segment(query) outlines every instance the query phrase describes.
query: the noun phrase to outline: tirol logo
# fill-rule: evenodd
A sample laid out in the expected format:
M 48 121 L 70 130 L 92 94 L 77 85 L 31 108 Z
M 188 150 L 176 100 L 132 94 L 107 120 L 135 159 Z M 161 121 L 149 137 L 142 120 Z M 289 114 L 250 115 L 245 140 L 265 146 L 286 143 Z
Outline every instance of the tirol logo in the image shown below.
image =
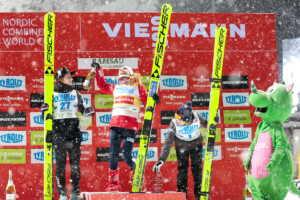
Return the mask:
M 170 87 L 179 87 L 184 85 L 184 80 L 179 78 L 167 78 L 169 79 L 162 80 L 163 84 L 164 85 Z
M 19 143 L 23 141 L 23 138 L 24 136 L 20 134 L 13 133 L 9 133 L 7 134 L 1 135 L 0 137 L 2 142 L 7 143 Z
M 1 79 L 0 82 L 0 86 L 8 88 L 14 88 L 21 87 L 23 82 L 22 80 L 14 78 L 8 78 L 4 79 Z
M 147 153 L 147 159 L 154 158 L 155 154 L 155 151 L 151 150 L 148 150 Z M 134 158 L 136 159 L 138 154 L 138 149 L 137 151 L 133 151 L 132 153 Z
M 89 136 L 88 132 L 81 132 L 82 138 L 82 142 L 88 141 Z
M 229 132 L 228 133 L 228 137 L 231 139 L 244 139 L 248 137 L 249 133 L 249 131 L 241 130 L 234 130 Z
M 40 161 L 44 161 L 44 153 L 45 152 L 42 151 L 34 153 L 34 157 L 35 159 Z
M 242 104 L 246 102 L 247 98 L 245 96 L 239 95 L 233 95 L 229 96 L 225 98 L 227 103 L 236 104 Z
M 38 115 L 38 116 L 33 117 L 34 121 L 34 123 L 40 124 L 44 124 L 44 120 L 42 119 L 42 115 Z
M 101 122 L 107 124 L 109 124 L 110 121 L 112 116 L 111 114 L 107 114 L 105 115 L 99 116 L 100 123 Z
M 89 99 L 84 97 L 83 96 L 83 100 L 86 105 L 90 104 L 89 103 Z
M 218 154 L 218 150 L 216 149 L 214 149 L 213 157 L 216 157 Z M 204 158 L 205 154 L 205 149 L 203 149 L 202 152 L 202 158 Z

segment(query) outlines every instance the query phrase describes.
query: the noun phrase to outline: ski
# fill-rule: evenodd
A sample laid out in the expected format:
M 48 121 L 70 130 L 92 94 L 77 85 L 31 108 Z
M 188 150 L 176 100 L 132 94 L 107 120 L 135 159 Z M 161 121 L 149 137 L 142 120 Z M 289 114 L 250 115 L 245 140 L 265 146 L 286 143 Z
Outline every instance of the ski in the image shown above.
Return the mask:
M 51 141 L 52 133 L 52 122 L 53 116 L 52 112 L 53 108 L 53 99 L 52 101 L 54 90 L 54 52 L 55 30 L 55 14 L 50 12 L 43 16 L 44 18 L 44 60 L 45 64 L 44 79 L 44 102 L 49 105 L 49 110 L 45 112 L 44 117 L 45 115 L 44 123 L 45 121 L 44 130 L 44 200 L 53 200 L 53 158 L 52 139 Z
M 165 49 L 167 41 L 167 37 L 169 28 L 172 9 L 171 5 L 167 4 L 163 4 L 162 7 L 158 32 L 156 45 L 151 75 L 150 78 L 149 92 L 147 100 L 146 108 L 145 112 L 143 125 L 141 135 L 139 148 L 134 176 L 132 187 L 132 192 L 140 192 L 143 184 L 143 179 L 146 163 L 147 153 L 149 140 L 152 128 L 152 124 L 155 107 L 155 103 L 152 97 L 154 93 L 157 93 L 159 84 L 164 56 Z
M 212 166 L 214 151 L 215 140 L 216 132 L 216 120 L 218 112 L 221 84 L 222 73 L 224 53 L 225 49 L 225 45 L 227 29 L 224 27 L 216 28 L 215 37 L 214 52 L 213 65 L 213 69 L 211 83 L 210 103 L 209 108 L 209 117 L 207 134 L 206 141 L 206 148 L 204 161 L 204 165 L 202 181 L 201 192 L 200 200 L 209 200 L 210 190 L 211 178 Z

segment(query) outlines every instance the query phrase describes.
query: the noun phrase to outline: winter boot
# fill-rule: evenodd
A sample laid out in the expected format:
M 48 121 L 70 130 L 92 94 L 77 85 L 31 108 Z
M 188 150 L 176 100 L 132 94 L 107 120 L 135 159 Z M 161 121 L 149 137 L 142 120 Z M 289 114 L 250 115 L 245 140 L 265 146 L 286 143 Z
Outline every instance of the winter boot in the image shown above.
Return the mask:
M 68 200 L 67 196 L 65 191 L 61 191 L 60 193 L 59 191 L 59 200 Z
M 72 192 L 70 198 L 70 200 L 83 200 L 83 198 L 79 196 L 78 195 L 76 192 Z
M 114 170 L 110 170 L 109 168 L 109 175 L 108 188 L 107 186 L 106 191 L 111 192 L 119 192 L 120 188 L 119 181 L 119 169 Z

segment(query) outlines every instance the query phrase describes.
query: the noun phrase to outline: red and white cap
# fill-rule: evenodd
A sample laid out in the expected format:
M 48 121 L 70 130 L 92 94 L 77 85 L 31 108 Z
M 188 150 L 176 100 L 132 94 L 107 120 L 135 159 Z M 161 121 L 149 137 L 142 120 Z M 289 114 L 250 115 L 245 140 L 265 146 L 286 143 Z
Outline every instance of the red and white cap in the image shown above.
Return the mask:
M 131 67 L 127 66 L 122 66 L 122 67 L 127 69 L 130 73 L 130 75 L 133 75 L 134 73 Z

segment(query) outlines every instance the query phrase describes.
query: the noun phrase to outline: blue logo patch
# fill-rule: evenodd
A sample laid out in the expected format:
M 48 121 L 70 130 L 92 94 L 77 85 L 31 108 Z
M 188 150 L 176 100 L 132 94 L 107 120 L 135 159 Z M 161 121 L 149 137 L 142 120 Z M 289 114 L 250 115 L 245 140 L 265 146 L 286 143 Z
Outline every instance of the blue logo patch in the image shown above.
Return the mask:
M 44 120 L 42 119 L 42 115 L 38 115 L 38 116 L 33 117 L 34 121 L 34 123 L 40 124 L 44 124 Z
M 155 151 L 149 150 L 147 152 L 147 159 L 153 158 L 155 155 Z M 135 159 L 136 159 L 138 154 L 138 149 L 137 151 L 133 151 L 132 154 Z
M 225 98 L 227 103 L 234 104 L 241 104 L 246 103 L 247 98 L 245 96 L 239 95 L 233 95 L 229 96 Z
M 88 141 L 89 136 L 88 132 L 81 132 L 82 138 L 82 142 L 87 141 Z
M 23 81 L 19 79 L 10 78 L 12 79 L 6 78 L 8 79 L 4 79 L 0 80 L 0 86 L 8 88 L 14 88 L 22 86 L 22 83 Z
M 149 96 L 152 97 L 155 92 L 156 94 L 156 91 L 158 87 L 158 82 L 156 81 L 151 81 L 150 89 L 150 93 Z
M 110 120 L 111 120 L 112 114 L 108 114 L 100 116 L 99 115 L 99 119 L 101 123 L 109 124 Z
M 35 159 L 40 161 L 44 161 L 44 152 L 42 151 L 40 152 L 38 152 L 34 153 L 34 157 Z
M 218 154 L 218 150 L 214 149 L 214 152 L 213 157 L 216 157 Z M 203 149 L 202 152 L 202 158 L 206 157 L 205 156 L 205 149 Z
M 192 125 L 190 126 L 184 126 L 184 128 L 180 129 L 178 132 L 181 134 L 190 134 L 199 129 L 199 125 Z
M 54 102 L 68 101 L 72 101 L 76 99 L 76 97 L 77 96 L 73 95 L 67 93 L 65 94 L 61 94 L 57 95 L 54 99 Z
M 162 81 L 163 83 L 163 85 L 170 87 L 178 87 L 183 86 L 184 82 L 184 81 L 183 79 L 175 78 L 170 78 L 166 79 Z
M 134 88 L 133 88 L 130 86 L 119 86 L 121 87 L 117 87 L 115 90 L 119 93 L 129 93 L 130 94 L 134 92 Z
M 1 135 L 0 137 L 2 142 L 7 143 L 19 143 L 23 141 L 23 138 L 24 136 L 20 134 L 13 133 L 9 133 L 7 134 Z
M 89 99 L 87 98 L 83 98 L 83 102 L 84 101 L 86 105 L 88 105 Z
M 239 130 L 236 130 L 228 132 L 228 137 L 231 139 L 243 139 L 248 138 L 249 132 L 247 131 Z
M 118 80 L 116 79 L 109 78 L 105 78 L 106 83 L 113 84 L 117 84 L 118 82 Z

